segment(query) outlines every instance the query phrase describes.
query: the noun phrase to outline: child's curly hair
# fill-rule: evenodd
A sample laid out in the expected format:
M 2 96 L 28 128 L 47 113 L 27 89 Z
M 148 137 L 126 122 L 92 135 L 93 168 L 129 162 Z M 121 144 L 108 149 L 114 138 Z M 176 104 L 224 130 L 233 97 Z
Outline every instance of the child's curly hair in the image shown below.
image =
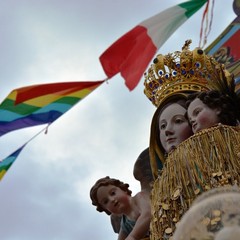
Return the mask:
M 219 118 L 221 123 L 225 125 L 229 125 L 234 126 L 238 125 L 239 121 L 239 117 L 237 107 L 235 102 L 227 95 L 220 92 L 216 90 L 210 90 L 212 91 L 208 91 L 195 93 L 188 95 L 186 106 L 188 107 L 190 104 L 194 99 L 198 98 L 205 104 L 210 108 L 213 109 L 219 108 L 220 110 Z
M 111 178 L 108 175 L 107 177 L 99 179 L 93 186 L 90 191 L 90 197 L 92 201 L 92 205 L 96 206 L 96 210 L 100 212 L 105 212 L 109 215 L 112 213 L 105 209 L 104 209 L 98 201 L 97 194 L 98 189 L 102 186 L 114 185 L 114 186 L 118 187 L 124 191 L 129 195 L 131 196 L 132 191 L 130 190 L 129 189 L 129 184 L 121 182 L 121 181 L 117 179 Z

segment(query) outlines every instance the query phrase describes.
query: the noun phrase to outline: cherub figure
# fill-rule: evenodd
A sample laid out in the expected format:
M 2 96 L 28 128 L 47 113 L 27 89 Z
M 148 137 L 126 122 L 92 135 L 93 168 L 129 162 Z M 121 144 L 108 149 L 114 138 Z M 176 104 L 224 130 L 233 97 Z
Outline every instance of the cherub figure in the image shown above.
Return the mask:
M 119 233 L 118 240 L 139 240 L 149 236 L 149 228 L 151 217 L 151 211 L 149 195 L 146 191 L 141 191 L 134 196 L 131 196 L 131 190 L 129 190 L 129 185 L 117 179 L 111 178 L 107 176 L 107 177 L 99 179 L 93 186 L 90 191 L 90 195 L 93 205 L 96 206 L 96 210 L 100 212 L 104 212 L 109 215 L 111 214 L 122 215 L 121 228 Z
M 220 123 L 225 125 L 236 126 L 239 124 L 239 110 L 236 105 L 230 97 L 216 90 L 201 92 L 189 95 L 186 104 L 188 108 L 187 113 L 190 123 L 192 126 L 192 131 L 195 133 L 203 129 L 211 127 Z

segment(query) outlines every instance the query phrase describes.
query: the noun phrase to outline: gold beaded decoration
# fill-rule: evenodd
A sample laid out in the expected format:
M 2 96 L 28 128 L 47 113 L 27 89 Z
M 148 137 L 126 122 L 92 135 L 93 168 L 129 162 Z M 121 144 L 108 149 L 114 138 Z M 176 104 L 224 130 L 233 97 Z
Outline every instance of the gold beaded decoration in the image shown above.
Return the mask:
M 177 51 L 164 55 L 160 54 L 156 56 L 149 68 L 144 74 L 145 79 L 144 84 L 145 88 L 144 93 L 155 106 L 159 106 L 165 100 L 176 93 L 191 92 L 198 92 L 208 90 L 216 89 L 215 82 L 217 82 L 222 78 L 218 77 L 223 73 L 225 75 L 230 75 L 225 69 L 224 65 L 219 63 L 211 56 L 206 55 L 201 48 L 196 48 L 192 51 L 189 50 L 189 45 L 191 44 L 191 40 L 187 40 L 182 48 L 182 51 Z

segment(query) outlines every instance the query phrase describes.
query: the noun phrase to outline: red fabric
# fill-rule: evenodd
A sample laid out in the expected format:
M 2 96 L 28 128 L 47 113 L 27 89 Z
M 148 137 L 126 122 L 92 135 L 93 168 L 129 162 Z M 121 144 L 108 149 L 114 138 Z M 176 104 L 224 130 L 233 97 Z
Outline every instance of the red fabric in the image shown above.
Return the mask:
M 229 54 L 229 56 L 233 57 L 234 61 L 236 61 L 240 59 L 239 43 L 240 35 L 240 30 L 238 30 L 225 42 L 224 42 L 223 46 L 228 47 L 230 51 Z
M 18 104 L 31 99 L 45 95 L 50 94 L 58 93 L 59 94 L 66 95 L 72 92 L 73 92 L 87 88 L 89 89 L 93 88 L 93 89 L 100 85 L 100 84 L 104 82 L 105 81 L 99 81 L 95 82 L 63 82 L 57 83 L 43 84 L 30 86 L 17 89 L 16 88 L 17 94 L 15 104 Z
M 125 80 L 126 85 L 130 91 L 134 89 L 137 85 L 141 79 L 149 63 L 153 57 L 157 50 L 157 48 L 154 44 L 149 36 L 148 36 L 146 27 L 141 26 L 137 26 L 128 32 L 119 39 L 108 48 L 100 57 L 100 61 L 105 72 L 108 78 L 112 77 L 118 73 L 120 73 Z

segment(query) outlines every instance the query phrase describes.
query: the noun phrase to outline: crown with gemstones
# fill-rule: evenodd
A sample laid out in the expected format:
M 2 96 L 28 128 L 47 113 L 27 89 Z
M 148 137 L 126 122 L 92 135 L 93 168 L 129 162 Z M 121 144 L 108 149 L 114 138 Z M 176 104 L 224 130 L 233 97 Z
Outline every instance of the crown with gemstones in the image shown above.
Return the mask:
M 160 54 L 156 56 L 149 68 L 144 74 L 145 80 L 144 84 L 145 86 L 144 93 L 155 106 L 158 106 L 169 97 L 177 93 L 196 92 L 204 91 L 214 89 L 214 81 L 219 81 L 219 74 L 227 75 L 227 73 L 223 65 L 217 62 L 212 56 L 206 55 L 201 48 L 196 48 L 192 51 L 188 49 L 192 41 L 191 40 L 187 40 L 182 48 L 182 51 L 176 51 L 172 53 L 165 55 Z

